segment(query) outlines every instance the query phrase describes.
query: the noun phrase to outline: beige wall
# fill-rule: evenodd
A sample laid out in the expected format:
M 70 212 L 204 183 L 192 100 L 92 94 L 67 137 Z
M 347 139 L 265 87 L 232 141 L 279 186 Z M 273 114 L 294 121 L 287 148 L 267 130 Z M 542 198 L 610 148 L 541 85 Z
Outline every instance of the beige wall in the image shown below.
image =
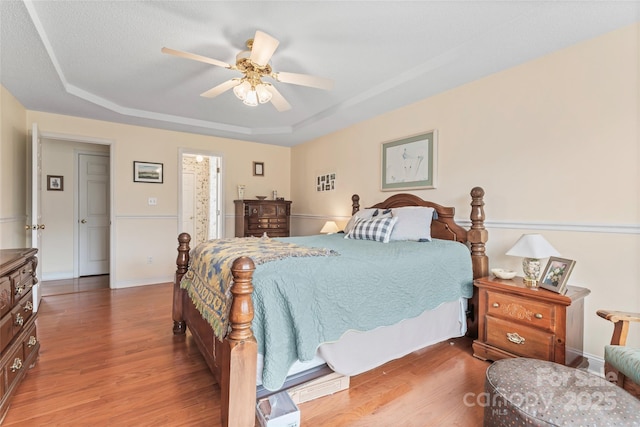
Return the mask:
M 24 227 L 27 221 L 26 210 L 27 164 L 26 166 L 27 143 L 26 110 L 4 87 L 0 86 L 0 184 L 0 236 L 0 248 L 24 247 L 26 243 L 26 235 Z
M 639 126 L 640 26 L 635 25 L 496 74 L 305 144 L 292 148 L 292 196 L 297 208 L 292 227 L 295 234 L 316 234 L 325 219 L 334 218 L 344 223 L 350 212 L 350 196 L 359 192 L 364 206 L 391 195 L 380 191 L 380 144 L 437 128 L 439 139 L 437 189 L 410 191 L 424 198 L 456 207 L 458 219 L 468 219 L 471 187 L 481 186 L 486 190 L 486 212 L 489 231 L 488 253 L 491 266 L 520 269 L 520 260 L 503 255 L 523 232 L 541 232 L 567 258 L 577 261 L 570 283 L 587 287 L 593 291 L 586 301 L 585 323 L 586 351 L 600 356 L 611 334 L 611 325 L 594 314 L 599 307 L 640 312 L 640 177 Z M 336 191 L 315 192 L 315 175 L 326 172 L 336 172 Z M 640 346 L 640 328 L 635 328 L 630 339 Z
M 176 254 L 178 226 L 178 195 L 179 149 L 200 150 L 218 153 L 223 159 L 223 179 L 224 213 L 226 220 L 226 236 L 233 235 L 233 199 L 237 198 L 236 186 L 240 183 L 247 185 L 247 195 L 270 194 L 274 188 L 283 196 L 290 197 L 290 148 L 276 146 L 126 125 L 32 111 L 27 111 L 26 124 L 37 123 L 43 135 L 66 135 L 75 141 L 84 139 L 93 140 L 97 139 L 111 142 L 113 211 L 112 250 L 112 287 L 124 287 L 172 280 Z M 133 160 L 164 163 L 164 184 L 133 183 Z M 252 161 L 264 161 L 266 173 L 264 177 L 253 177 Z M 158 201 L 156 206 L 148 206 L 148 197 L 155 197 Z M 150 256 L 154 262 L 147 262 Z

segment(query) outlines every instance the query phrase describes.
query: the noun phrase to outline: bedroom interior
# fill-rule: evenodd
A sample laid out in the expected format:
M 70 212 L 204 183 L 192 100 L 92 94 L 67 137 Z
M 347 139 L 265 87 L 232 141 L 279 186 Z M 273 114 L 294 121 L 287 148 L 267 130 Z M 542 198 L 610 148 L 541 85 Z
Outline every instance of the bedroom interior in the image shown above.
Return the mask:
M 36 47 L 46 61 L 43 93 L 61 98 L 38 106 L 16 76 L 17 70 L 33 63 L 17 61 L 16 49 L 26 51 L 26 40 L 72 43 L 67 36 L 55 33 L 47 23 L 60 15 L 30 1 L 2 4 L 2 46 L 1 125 L 0 249 L 30 246 L 23 225 L 30 223 L 28 167 L 32 123 L 37 123 L 42 143 L 42 183 L 47 175 L 64 176 L 65 191 L 43 191 L 43 217 L 46 224 L 40 249 L 39 280 L 73 279 L 76 232 L 73 208 L 74 157 L 79 150 L 107 153 L 110 159 L 110 192 L 109 281 L 113 293 L 153 288 L 174 281 L 177 239 L 183 222 L 181 153 L 204 153 L 221 158 L 219 229 L 224 237 L 235 236 L 237 187 L 245 184 L 245 198 L 274 194 L 290 202 L 289 234 L 296 237 L 318 235 L 328 220 L 344 229 L 353 213 L 348 201 L 357 193 L 364 209 L 397 193 L 408 193 L 455 209 L 454 221 L 465 229 L 471 228 L 469 191 L 476 185 L 486 190 L 484 226 L 490 238 L 483 245 L 489 261 L 484 271 L 497 268 L 522 272 L 521 258 L 506 255 L 523 234 L 541 234 L 563 257 L 576 262 L 567 285 L 587 290 L 579 299 L 583 325 L 579 332 L 580 350 L 592 372 L 603 374 L 605 345 L 611 341 L 611 324 L 597 317 L 597 309 L 640 312 L 639 266 L 640 242 L 640 5 L 636 2 L 614 2 L 610 9 L 593 5 L 575 20 L 587 22 L 599 13 L 611 21 L 600 32 L 572 39 L 566 45 L 526 58 L 509 50 L 514 62 L 503 68 L 490 69 L 466 82 L 449 67 L 468 53 L 464 44 L 440 57 L 427 50 L 404 77 L 412 84 L 424 79 L 427 93 L 401 104 L 393 91 L 369 94 L 373 99 L 388 100 L 389 107 L 368 116 L 353 92 L 338 102 L 333 96 L 343 96 L 339 76 L 315 59 L 328 55 L 320 44 L 296 45 L 296 35 L 255 22 L 218 39 L 213 49 L 202 49 L 206 40 L 189 45 L 189 36 L 172 33 L 151 43 L 155 60 L 171 77 L 173 86 L 158 91 L 180 92 L 181 102 L 200 106 L 207 123 L 248 108 L 230 90 L 212 99 L 201 100 L 196 89 L 194 82 L 216 73 L 220 83 L 235 76 L 222 68 L 161 54 L 160 47 L 169 46 L 231 62 L 258 27 L 281 40 L 273 56 L 274 68 L 334 79 L 334 91 L 320 91 L 270 80 L 292 105 L 292 111 L 279 113 L 269 104 L 259 105 L 247 116 L 263 134 L 228 125 L 218 134 L 194 120 L 180 124 L 130 115 L 145 105 L 128 100 L 111 111 L 98 99 L 68 90 L 84 79 L 65 67 L 72 57 L 58 43 Z M 435 188 L 414 188 L 389 192 L 381 190 L 381 155 L 383 145 L 435 130 L 437 180 Z M 133 161 L 163 163 L 163 183 L 133 182 Z M 494 355 L 499 351 L 485 338 L 480 346 L 465 340 L 465 363 L 486 363 L 472 356 L 481 348 Z M 514 22 L 546 22 L 534 2 L 525 2 L 529 9 L 518 15 Z M 334 189 L 318 192 L 317 178 L 335 173 Z M 20 22 L 30 36 L 19 42 L 7 35 Z M 629 328 L 627 346 L 640 348 L 640 328 Z M 68 80 L 61 80 L 51 62 L 50 51 L 55 52 Z M 274 114 L 296 114 L 290 133 L 277 133 L 290 126 Z M 321 413 L 322 399 L 304 404 L 303 410 Z M 325 102 L 324 110 L 307 111 L 306 102 Z M 436 91 L 431 81 L 448 81 L 452 86 Z M 258 117 L 263 113 L 281 127 L 272 128 Z M 488 50 L 477 51 L 486 56 L 477 67 L 491 63 Z M 44 336 L 39 358 L 49 357 Z M 64 108 L 55 108 L 69 97 L 76 99 Z M 255 173 L 255 162 L 262 163 L 263 175 Z M 24 78 L 35 78 L 34 71 L 24 69 Z M 171 321 L 160 329 L 170 334 Z M 327 133 L 314 133 L 326 123 Z M 165 113 L 175 119 L 176 108 Z M 304 51 L 298 62 L 290 58 Z M 44 20 L 34 24 L 34 13 Z M 628 7 L 623 15 L 615 8 Z M 565 304 L 561 294 L 554 301 Z

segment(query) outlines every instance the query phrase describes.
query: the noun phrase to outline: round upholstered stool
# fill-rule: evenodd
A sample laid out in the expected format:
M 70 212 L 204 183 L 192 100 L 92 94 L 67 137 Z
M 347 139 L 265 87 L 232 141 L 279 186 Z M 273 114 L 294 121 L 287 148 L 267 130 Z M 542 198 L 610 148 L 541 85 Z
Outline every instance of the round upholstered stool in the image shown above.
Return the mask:
M 515 358 L 496 361 L 487 369 L 485 387 L 486 404 L 484 410 L 484 426 L 585 426 L 599 427 L 604 426 L 640 426 L 640 401 L 627 392 L 602 378 L 588 372 L 541 360 L 524 358 Z

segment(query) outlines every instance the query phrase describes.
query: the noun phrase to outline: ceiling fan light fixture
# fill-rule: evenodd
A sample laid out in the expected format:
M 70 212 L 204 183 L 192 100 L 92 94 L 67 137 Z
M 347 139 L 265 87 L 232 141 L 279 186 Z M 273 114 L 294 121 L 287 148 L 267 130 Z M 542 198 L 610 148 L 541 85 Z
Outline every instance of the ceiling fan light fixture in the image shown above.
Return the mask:
M 258 84 L 255 89 L 259 103 L 263 104 L 268 102 L 271 100 L 272 96 L 271 92 L 267 89 L 267 85 L 265 84 Z
M 243 81 L 243 82 L 233 88 L 233 91 L 237 98 L 238 98 L 243 101 L 246 99 L 247 95 L 252 89 L 251 84 L 246 80 Z
M 243 101 L 244 104 L 250 106 L 257 106 L 258 104 L 258 97 L 256 92 L 254 88 L 247 93 L 246 97 Z

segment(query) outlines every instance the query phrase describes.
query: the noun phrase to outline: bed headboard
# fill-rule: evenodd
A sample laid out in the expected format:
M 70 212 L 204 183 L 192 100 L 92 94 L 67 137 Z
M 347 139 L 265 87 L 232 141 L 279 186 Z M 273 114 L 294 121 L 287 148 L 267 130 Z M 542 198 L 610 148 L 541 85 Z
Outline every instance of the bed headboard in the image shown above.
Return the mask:
M 410 194 L 403 193 L 393 195 L 383 201 L 369 207 L 371 208 L 388 209 L 409 206 L 421 206 L 434 208 L 435 212 L 431 225 L 431 236 L 435 238 L 446 240 L 455 240 L 463 243 L 467 243 L 467 230 L 458 225 L 454 220 L 455 208 L 451 207 L 446 207 L 430 201 L 426 201 L 417 196 Z M 352 202 L 356 197 L 359 202 L 359 196 L 353 195 Z M 354 213 L 357 212 L 354 205 Z
M 488 260 L 485 253 L 485 244 L 488 239 L 487 231 L 484 225 L 485 216 L 484 211 L 484 190 L 480 187 L 475 187 L 470 191 L 471 199 L 471 227 L 467 230 L 454 221 L 455 207 L 446 207 L 433 202 L 424 200 L 417 196 L 405 193 L 396 194 L 370 207 L 383 209 L 407 206 L 422 206 L 434 208 L 436 213 L 431 225 L 431 236 L 438 239 L 458 241 L 470 245 L 475 278 L 488 275 Z M 352 215 L 360 209 L 360 199 L 357 194 L 352 196 Z

